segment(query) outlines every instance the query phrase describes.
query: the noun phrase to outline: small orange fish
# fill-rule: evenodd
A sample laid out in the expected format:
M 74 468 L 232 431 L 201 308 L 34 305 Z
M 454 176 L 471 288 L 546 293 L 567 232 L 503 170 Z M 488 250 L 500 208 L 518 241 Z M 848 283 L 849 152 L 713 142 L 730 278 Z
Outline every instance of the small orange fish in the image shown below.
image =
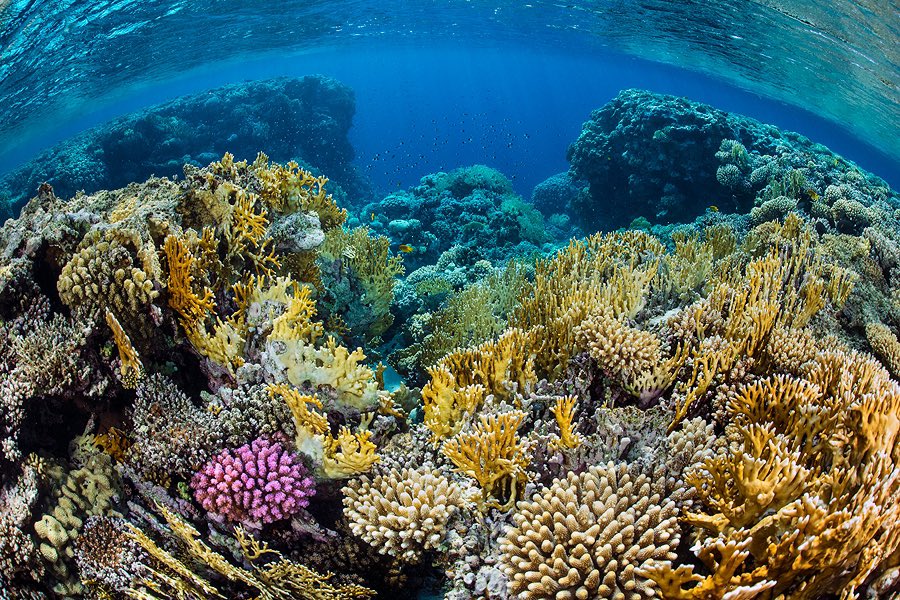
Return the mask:
M 411 246 L 407 244 L 401 244 L 398 248 L 400 252 L 405 253 L 410 253 L 414 252 L 414 248 Z
M 816 201 L 818 200 L 819 196 L 817 192 L 813 189 L 808 189 L 807 192 L 811 200 Z
M 708 207 L 708 210 L 711 212 L 719 212 L 719 208 L 715 205 L 712 205 Z
M 370 221 L 374 222 L 375 218 L 375 214 L 373 211 L 370 215 Z

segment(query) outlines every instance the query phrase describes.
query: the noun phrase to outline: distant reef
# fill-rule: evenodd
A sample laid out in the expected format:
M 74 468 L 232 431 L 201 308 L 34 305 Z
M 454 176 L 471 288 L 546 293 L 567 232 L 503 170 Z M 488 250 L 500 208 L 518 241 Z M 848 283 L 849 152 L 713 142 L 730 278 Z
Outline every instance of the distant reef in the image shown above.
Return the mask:
M 369 189 L 352 164 L 354 151 L 347 137 L 355 111 L 355 95 L 351 88 L 331 78 L 315 75 L 298 78 L 280 78 L 229 85 L 180 98 L 123 116 L 103 125 L 92 128 L 47 150 L 23 165 L 0 178 L 0 199 L 7 199 L 0 208 L 0 216 L 6 217 L 16 213 L 43 181 L 50 183 L 59 197 L 68 198 L 80 190 L 90 193 L 103 189 L 114 189 L 154 176 L 180 176 L 184 164 L 207 165 L 229 151 L 239 159 L 253 159 L 262 147 L 274 161 L 296 160 L 316 172 L 327 172 L 332 180 L 331 191 L 340 197 L 336 184 L 350 197 L 368 196 Z
M 874 200 L 898 199 L 885 182 L 804 136 L 683 98 L 629 88 L 603 107 L 594 111 L 568 152 L 571 179 L 587 181 L 587 194 L 572 196 L 568 209 L 586 230 L 626 226 L 639 217 L 658 224 L 689 221 L 712 205 L 726 212 L 745 212 L 775 200 L 781 214 L 795 207 L 816 211 L 823 191 L 835 200 L 854 190 L 851 200 L 867 206 Z

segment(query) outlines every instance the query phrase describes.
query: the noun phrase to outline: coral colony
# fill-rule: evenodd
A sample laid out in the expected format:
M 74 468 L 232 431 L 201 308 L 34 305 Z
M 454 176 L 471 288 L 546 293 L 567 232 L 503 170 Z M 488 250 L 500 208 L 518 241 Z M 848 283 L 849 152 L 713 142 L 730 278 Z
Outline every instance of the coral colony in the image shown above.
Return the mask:
M 342 599 L 437 594 L 449 598 L 672 600 L 890 598 L 900 590 L 900 251 L 900 200 L 884 183 L 805 138 L 678 99 L 631 90 L 596 112 L 570 150 L 572 170 L 537 187 L 533 205 L 518 198 L 503 175 L 484 166 L 428 175 L 419 186 L 366 203 L 338 205 L 328 180 L 295 163 L 225 155 L 203 167 L 188 163 L 179 179 L 153 177 L 118 188 L 60 196 L 47 184 L 0 231 L 0 598 Z

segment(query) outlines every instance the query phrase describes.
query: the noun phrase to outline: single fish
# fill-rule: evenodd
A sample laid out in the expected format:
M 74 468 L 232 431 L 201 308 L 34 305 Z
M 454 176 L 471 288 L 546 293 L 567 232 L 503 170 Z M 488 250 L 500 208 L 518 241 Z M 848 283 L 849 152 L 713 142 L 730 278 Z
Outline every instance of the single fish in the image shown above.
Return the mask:
M 813 189 L 809 189 L 808 188 L 807 193 L 811 200 L 816 201 L 818 200 L 819 196 L 819 194 Z
M 375 214 L 373 211 L 370 215 L 370 221 L 374 222 L 375 220 Z
M 398 248 L 400 252 L 405 253 L 410 253 L 414 252 L 415 249 L 411 246 L 407 244 L 401 244 Z
M 707 209 L 711 212 L 719 212 L 719 210 L 718 206 L 714 205 L 710 205 Z

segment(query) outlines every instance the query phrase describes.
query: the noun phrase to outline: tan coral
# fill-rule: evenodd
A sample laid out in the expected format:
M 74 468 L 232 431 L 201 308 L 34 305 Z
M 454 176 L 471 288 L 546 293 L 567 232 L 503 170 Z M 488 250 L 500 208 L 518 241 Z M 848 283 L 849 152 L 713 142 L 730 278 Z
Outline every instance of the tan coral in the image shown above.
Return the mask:
M 900 342 L 897 337 L 887 326 L 881 323 L 867 323 L 865 329 L 866 337 L 873 351 L 882 361 L 891 373 L 896 377 L 900 377 Z
M 610 463 L 595 466 L 580 474 L 571 473 L 518 504 L 513 526 L 501 540 L 501 565 L 508 577 L 511 596 L 519 600 L 553 599 L 557 598 L 638 600 L 655 597 L 657 585 L 637 572 L 654 561 L 675 560 L 680 534 L 675 503 L 664 498 L 645 475 L 631 473 L 627 465 Z
M 447 530 L 447 523 L 454 513 L 465 505 L 463 489 L 451 481 L 439 471 L 424 467 L 416 469 L 393 470 L 370 479 L 366 477 L 354 481 L 344 488 L 344 514 L 348 518 L 351 531 L 373 546 L 380 554 L 388 554 L 410 563 L 418 562 L 426 551 L 437 550 L 444 541 Z
M 154 287 L 152 274 L 143 268 L 139 256 L 141 248 L 136 249 L 125 244 L 112 231 L 104 232 L 94 228 L 85 236 L 76 252 L 63 267 L 57 285 L 61 300 L 71 308 L 84 308 L 92 312 L 110 306 L 119 314 L 136 318 L 143 314 L 158 294 Z

